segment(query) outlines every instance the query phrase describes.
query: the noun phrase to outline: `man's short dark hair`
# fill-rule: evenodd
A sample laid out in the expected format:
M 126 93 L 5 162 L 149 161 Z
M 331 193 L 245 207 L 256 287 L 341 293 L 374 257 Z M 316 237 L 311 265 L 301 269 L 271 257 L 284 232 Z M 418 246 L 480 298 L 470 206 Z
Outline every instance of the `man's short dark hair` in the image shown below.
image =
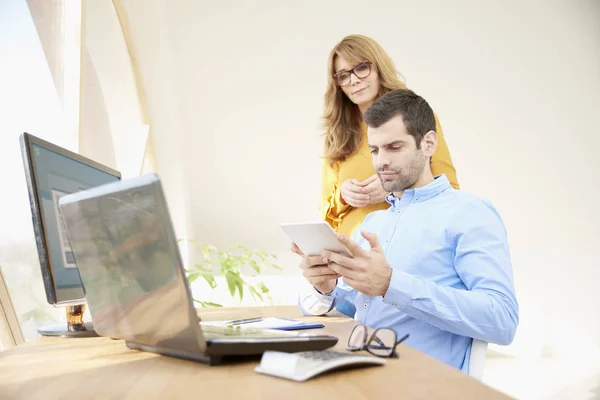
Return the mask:
M 408 89 L 399 89 L 388 92 L 375 101 L 373 105 L 368 108 L 364 115 L 364 121 L 370 127 L 377 128 L 384 124 L 396 116 L 402 116 L 405 125 L 408 133 L 414 137 L 417 148 L 420 148 L 421 141 L 427 132 L 436 130 L 436 123 L 433 111 L 425 99 Z

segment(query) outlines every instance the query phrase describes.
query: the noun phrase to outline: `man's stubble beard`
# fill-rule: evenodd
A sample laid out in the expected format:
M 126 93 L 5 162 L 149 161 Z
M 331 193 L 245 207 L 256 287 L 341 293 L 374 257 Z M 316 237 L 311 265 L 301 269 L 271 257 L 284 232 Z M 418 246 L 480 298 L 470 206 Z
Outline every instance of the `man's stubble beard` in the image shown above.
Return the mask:
M 398 178 L 392 182 L 386 182 L 382 181 L 382 185 L 385 191 L 390 192 L 401 192 L 413 186 L 417 183 L 423 172 L 426 162 L 426 158 L 422 151 L 423 150 L 417 150 L 415 156 L 410 163 L 404 170 L 386 169 L 386 171 L 390 171 L 398 173 Z

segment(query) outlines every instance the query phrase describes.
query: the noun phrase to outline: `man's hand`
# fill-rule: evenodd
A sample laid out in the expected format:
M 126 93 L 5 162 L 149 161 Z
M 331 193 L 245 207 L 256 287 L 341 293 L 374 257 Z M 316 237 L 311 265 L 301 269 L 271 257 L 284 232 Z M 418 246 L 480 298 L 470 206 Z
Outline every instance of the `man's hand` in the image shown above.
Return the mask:
M 325 294 L 329 293 L 335 289 L 338 279 L 340 275 L 331 270 L 321 256 L 305 256 L 295 243 L 292 243 L 291 250 L 303 258 L 300 267 L 303 271 L 303 275 L 313 287 L 321 293 Z
M 338 239 L 348 248 L 353 255 L 353 259 L 334 252 L 326 251 L 322 253 L 323 258 L 327 263 L 327 267 L 344 278 L 344 282 L 358 291 L 370 296 L 384 296 L 388 289 L 391 280 L 392 270 L 387 261 L 376 234 L 361 231 L 362 236 L 368 241 L 371 247 L 370 251 L 364 250 L 356 243 L 344 235 L 338 235 Z
M 369 196 L 365 194 L 368 189 L 360 185 L 359 181 L 355 179 L 347 179 L 342 183 L 341 188 L 341 195 L 343 202 L 351 206 L 359 208 L 359 207 L 363 207 L 369 204 Z
M 377 174 L 373 174 L 373 175 L 363 181 L 357 184 L 364 189 L 363 193 L 369 197 L 369 204 L 377 204 L 385 201 L 385 196 L 390 193 L 383 189 L 382 182 Z

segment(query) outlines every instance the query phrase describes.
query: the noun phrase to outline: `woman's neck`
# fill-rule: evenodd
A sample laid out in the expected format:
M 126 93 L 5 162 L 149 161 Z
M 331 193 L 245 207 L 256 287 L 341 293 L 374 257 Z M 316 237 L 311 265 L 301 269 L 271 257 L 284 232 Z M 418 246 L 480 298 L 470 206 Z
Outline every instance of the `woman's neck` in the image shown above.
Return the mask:
M 358 107 L 361 114 L 361 117 L 364 117 L 364 114 L 369 107 L 373 104 L 373 101 L 371 101 L 371 102 L 359 104 Z

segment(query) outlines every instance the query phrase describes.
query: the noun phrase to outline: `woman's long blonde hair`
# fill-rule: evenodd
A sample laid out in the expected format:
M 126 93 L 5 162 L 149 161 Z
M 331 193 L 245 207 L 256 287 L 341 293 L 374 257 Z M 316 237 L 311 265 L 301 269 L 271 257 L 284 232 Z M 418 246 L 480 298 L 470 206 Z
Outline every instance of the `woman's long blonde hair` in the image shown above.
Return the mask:
M 338 56 L 343 58 L 353 66 L 368 60 L 372 63 L 372 67 L 378 72 L 380 83 L 379 96 L 393 90 L 406 88 L 390 57 L 377 42 L 370 38 L 362 35 L 349 35 L 344 38 L 334 47 L 329 56 L 328 65 L 328 81 L 324 105 L 325 157 L 331 164 L 343 160 L 358 150 L 363 136 L 361 125 L 362 117 L 358 106 L 350 101 L 350 100 L 337 85 L 333 76 L 335 72 L 335 60 Z

